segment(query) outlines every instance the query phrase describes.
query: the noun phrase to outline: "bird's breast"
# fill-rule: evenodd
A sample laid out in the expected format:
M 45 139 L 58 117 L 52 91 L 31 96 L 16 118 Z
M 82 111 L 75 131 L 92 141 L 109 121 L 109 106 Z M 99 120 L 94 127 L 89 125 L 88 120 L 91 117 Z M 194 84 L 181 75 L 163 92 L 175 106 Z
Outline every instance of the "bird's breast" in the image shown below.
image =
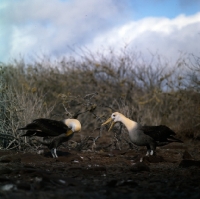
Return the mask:
M 139 146 L 143 146 L 148 144 L 150 137 L 146 135 L 140 130 L 136 130 L 129 133 L 129 134 L 131 141 L 135 144 Z

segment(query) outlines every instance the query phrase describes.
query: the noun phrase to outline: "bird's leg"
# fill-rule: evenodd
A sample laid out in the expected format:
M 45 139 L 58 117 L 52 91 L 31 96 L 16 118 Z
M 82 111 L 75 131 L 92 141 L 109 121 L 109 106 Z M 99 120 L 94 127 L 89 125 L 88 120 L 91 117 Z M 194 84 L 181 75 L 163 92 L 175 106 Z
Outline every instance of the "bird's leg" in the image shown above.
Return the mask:
M 151 150 L 150 155 L 156 155 L 156 151 L 155 150 Z
M 146 156 L 149 156 L 151 152 L 151 149 L 149 145 L 147 147 L 147 151 Z
M 146 156 L 149 156 L 150 154 L 150 150 L 147 150 Z
M 54 152 L 55 158 L 58 158 L 57 153 L 56 147 L 55 149 L 54 147 Z
M 153 144 L 151 145 L 150 146 L 151 151 L 150 149 L 150 155 L 155 155 L 155 152 L 156 148 L 155 144 Z
M 147 150 L 146 156 L 149 156 L 151 151 L 152 150 Z
M 154 151 L 152 149 L 150 152 L 150 155 L 153 155 L 154 153 Z
M 54 149 L 51 149 L 51 153 L 53 157 L 54 158 L 58 158 L 56 151 L 56 148 L 52 148 Z
M 54 149 L 52 149 L 50 150 L 53 157 L 54 158 L 55 158 L 54 151 Z

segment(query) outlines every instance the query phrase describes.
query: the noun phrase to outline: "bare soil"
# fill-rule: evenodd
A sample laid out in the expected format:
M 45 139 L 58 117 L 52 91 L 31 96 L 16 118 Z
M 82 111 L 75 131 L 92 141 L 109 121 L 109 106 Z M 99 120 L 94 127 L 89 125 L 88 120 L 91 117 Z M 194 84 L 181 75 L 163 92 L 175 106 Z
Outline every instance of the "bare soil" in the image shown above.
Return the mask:
M 178 199 L 191 198 L 200 198 L 200 156 L 199 143 L 188 142 L 183 144 L 171 144 L 161 148 L 157 148 L 157 156 L 145 157 L 146 149 L 142 147 L 138 151 L 134 150 L 108 150 L 84 151 L 68 150 L 65 148 L 60 148 L 58 152 L 59 158 L 53 159 L 47 149 L 41 154 L 26 152 L 8 151 L 0 150 L 0 199 L 14 199 L 18 198 L 23 199 L 35 199 L 46 198 L 51 199 L 88 198 L 86 199 L 95 198 L 135 198 L 139 199 L 156 198 L 174 198 Z

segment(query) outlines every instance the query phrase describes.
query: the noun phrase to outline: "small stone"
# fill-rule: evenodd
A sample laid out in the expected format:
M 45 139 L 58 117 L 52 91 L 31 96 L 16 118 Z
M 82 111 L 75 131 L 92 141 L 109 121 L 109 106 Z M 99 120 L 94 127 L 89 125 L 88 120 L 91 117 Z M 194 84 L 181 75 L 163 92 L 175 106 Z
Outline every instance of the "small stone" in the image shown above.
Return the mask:
M 10 163 L 11 162 L 16 163 L 20 163 L 21 161 L 21 159 L 20 158 L 15 156 L 16 155 L 7 155 L 0 157 L 0 163 Z
M 131 171 L 135 172 L 150 171 L 149 165 L 148 167 L 145 163 L 141 162 L 136 162 L 138 163 L 133 164 L 130 169 Z
M 7 184 L 2 186 L 1 187 L 2 192 L 3 191 L 7 191 L 16 190 L 17 189 L 15 185 L 13 184 Z
M 17 186 L 18 189 L 29 190 L 31 190 L 31 188 L 30 184 L 28 184 L 24 182 L 25 183 L 18 183 Z
M 143 159 L 144 162 L 155 163 L 163 162 L 164 160 L 162 156 L 152 155 L 150 156 L 144 156 Z
M 7 163 L 11 162 L 12 158 L 10 155 L 8 155 L 0 157 L 0 163 Z
M 4 168 L 0 168 L 0 175 L 5 174 L 9 174 L 13 171 L 9 168 L 3 167 Z
M 199 167 L 200 167 L 200 161 L 190 160 L 182 160 L 179 165 L 179 167 L 186 168 L 194 166 Z
M 37 151 L 37 154 L 42 155 L 44 154 L 44 149 L 41 149 Z
M 182 158 L 185 160 L 194 160 L 194 159 L 188 151 L 184 151 Z

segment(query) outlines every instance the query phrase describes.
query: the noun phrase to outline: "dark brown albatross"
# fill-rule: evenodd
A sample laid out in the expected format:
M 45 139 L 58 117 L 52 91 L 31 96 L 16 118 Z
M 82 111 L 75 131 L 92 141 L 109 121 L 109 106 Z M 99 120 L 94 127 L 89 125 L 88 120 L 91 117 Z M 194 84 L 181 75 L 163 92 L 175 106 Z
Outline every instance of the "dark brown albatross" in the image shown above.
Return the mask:
M 120 122 L 122 122 L 126 127 L 129 133 L 129 136 L 131 140 L 135 145 L 142 146 L 146 146 L 147 148 L 147 156 L 155 154 L 156 146 L 162 146 L 168 144 L 172 142 L 178 142 L 183 143 L 182 141 L 174 137 L 176 135 L 174 131 L 173 131 L 168 127 L 164 125 L 156 126 L 142 126 L 136 122 L 131 120 L 123 115 L 123 114 L 116 112 L 111 114 L 111 118 L 110 118 L 105 122 L 101 125 L 104 125 L 112 121 L 109 131 L 111 130 L 115 123 Z
M 27 130 L 25 134 L 21 135 L 22 136 L 30 136 L 30 137 L 34 136 L 43 137 L 43 139 L 35 139 L 38 141 L 42 144 L 47 146 L 50 150 L 53 157 L 54 158 L 58 158 L 57 153 L 56 151 L 59 146 L 63 143 L 67 141 L 72 138 L 72 137 L 75 132 L 79 132 L 81 130 L 81 126 L 80 122 L 76 119 L 66 119 L 62 121 L 50 120 L 52 119 L 39 118 L 41 119 L 36 119 L 32 122 L 28 124 L 25 127 L 17 129 L 20 130 Z

